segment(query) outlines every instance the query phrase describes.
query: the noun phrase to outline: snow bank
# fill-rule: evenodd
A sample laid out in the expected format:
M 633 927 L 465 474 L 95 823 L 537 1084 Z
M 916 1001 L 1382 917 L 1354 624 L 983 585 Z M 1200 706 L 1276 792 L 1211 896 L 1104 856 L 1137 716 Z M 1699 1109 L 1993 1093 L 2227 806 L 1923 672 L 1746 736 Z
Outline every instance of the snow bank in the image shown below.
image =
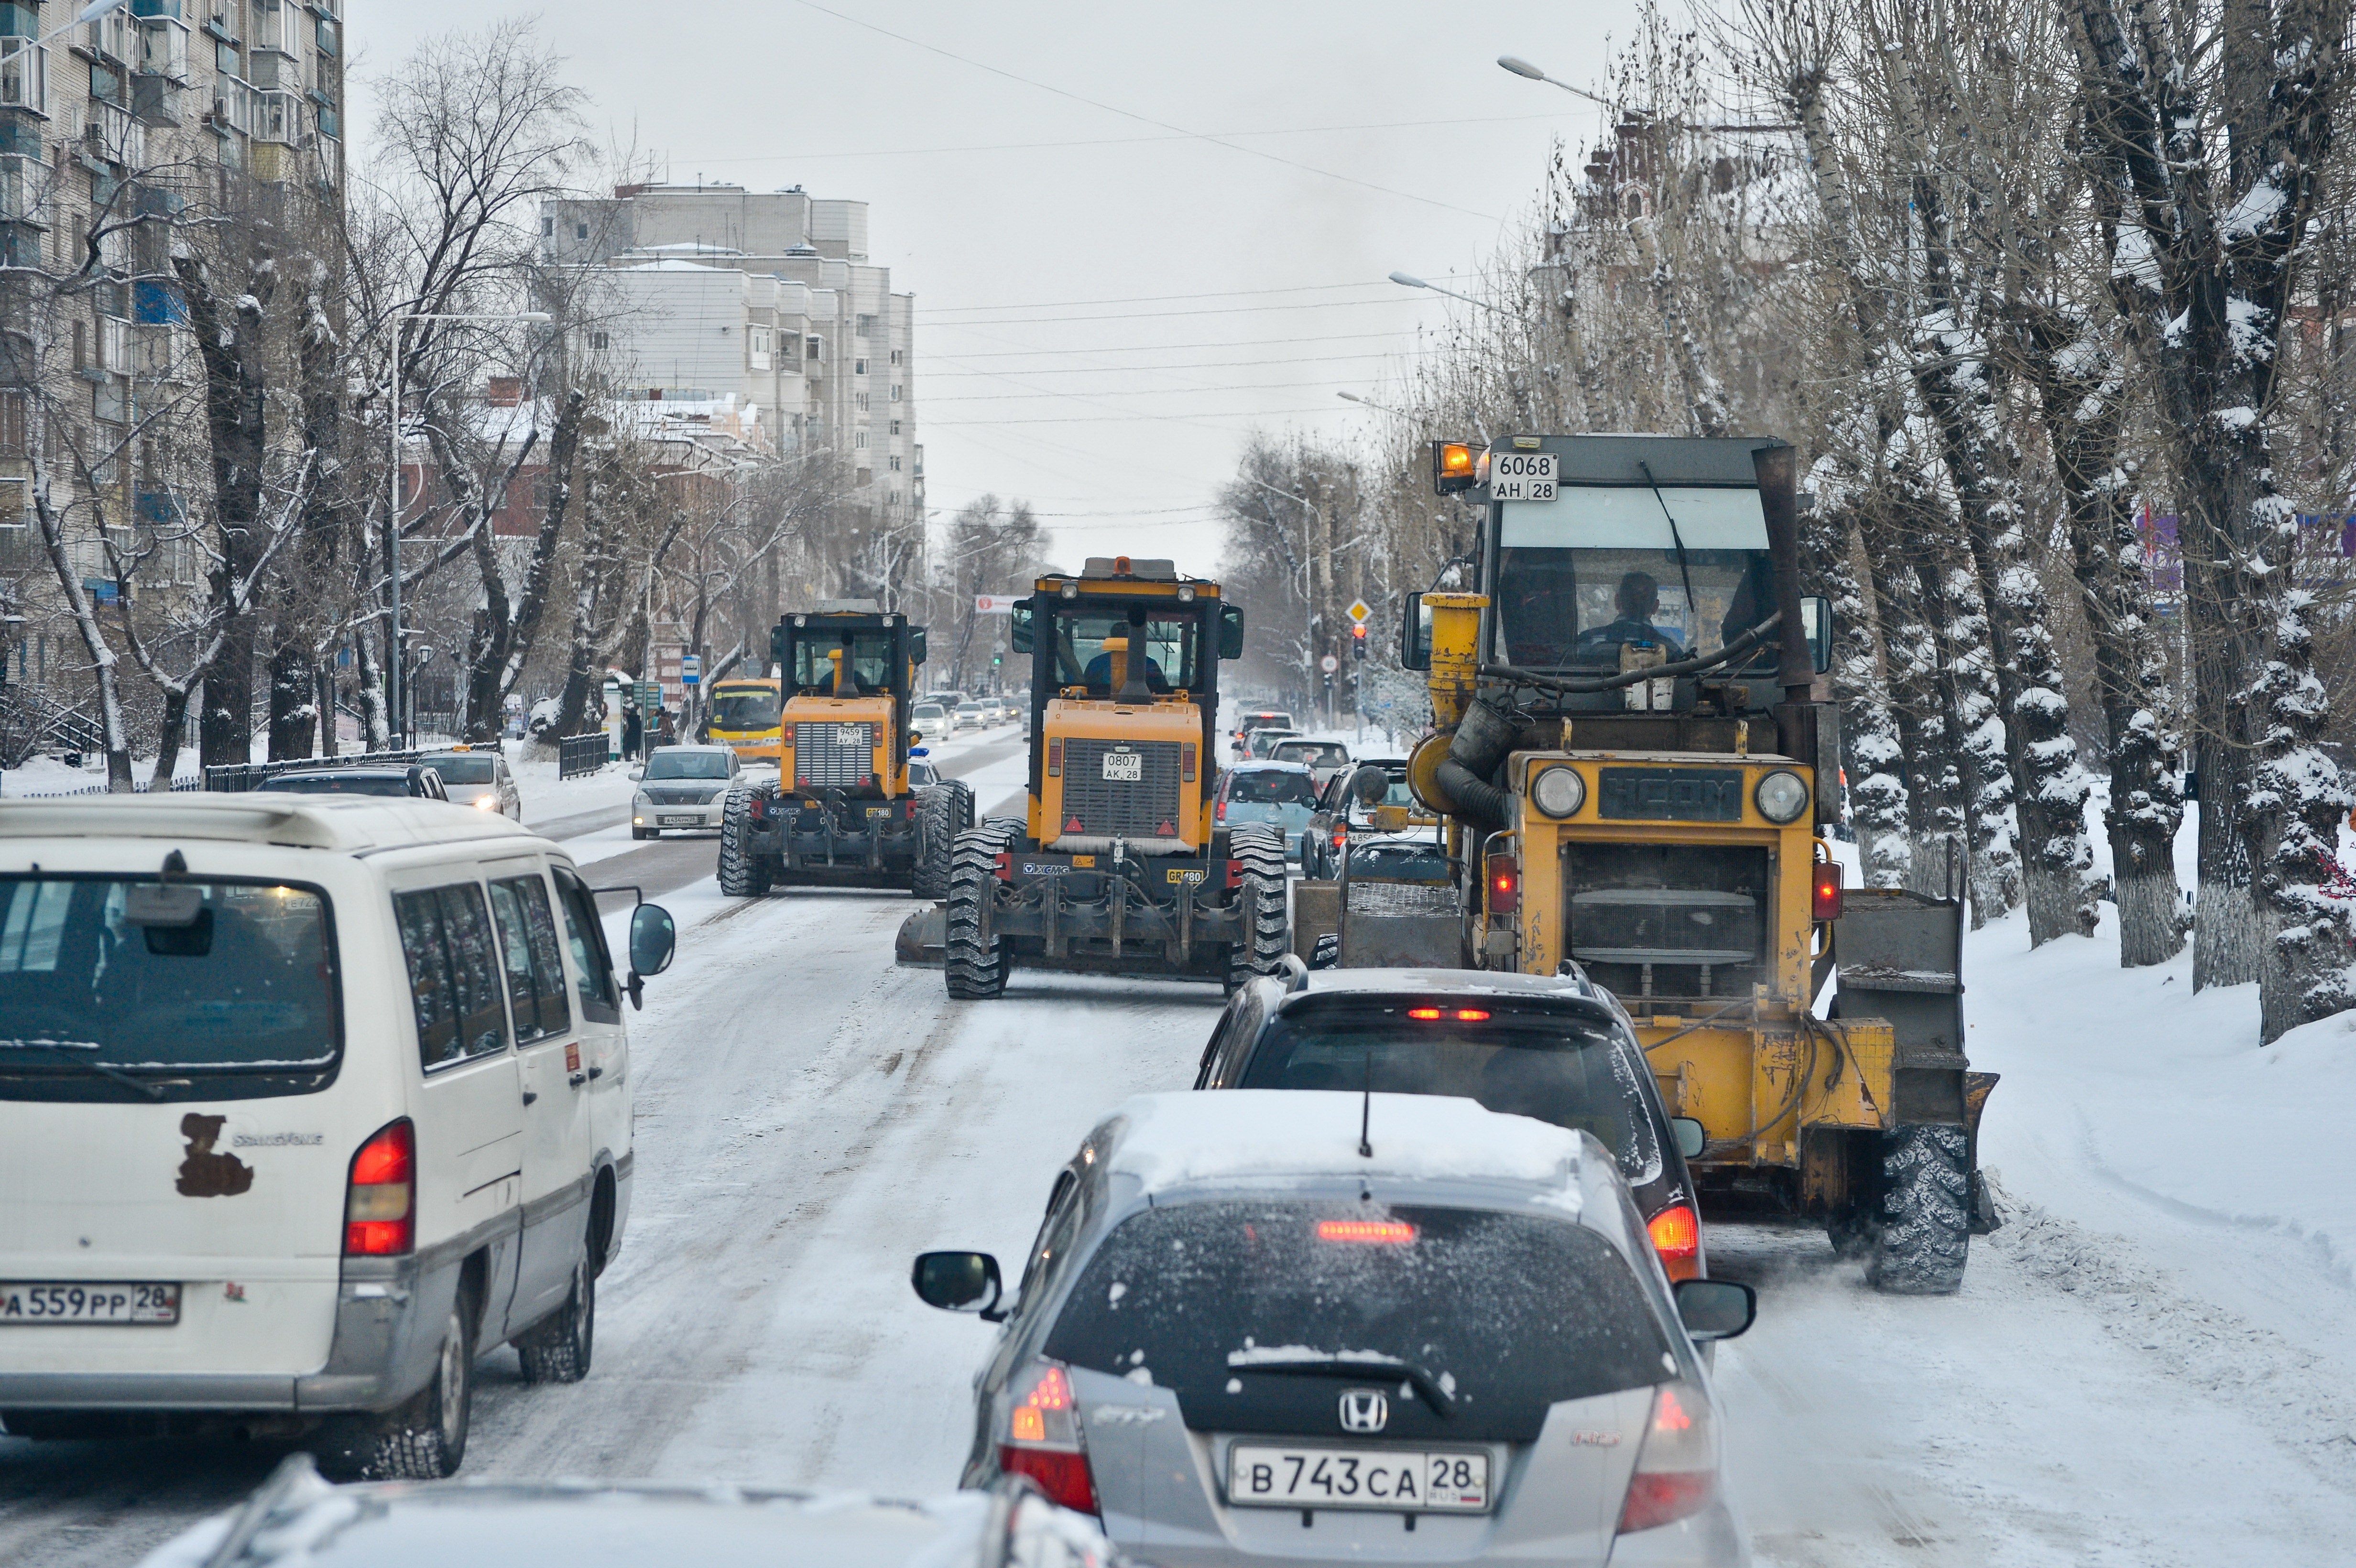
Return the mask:
M 1336 1091 L 1244 1090 L 1141 1095 L 1126 1101 L 1113 1115 L 1128 1122 L 1113 1157 L 1115 1168 L 1136 1175 L 1148 1193 L 1198 1180 L 1266 1177 L 1346 1175 L 1498 1180 L 1547 1189 L 1552 1201 L 1577 1211 L 1579 1163 L 1592 1139 L 1533 1119 L 1491 1113 L 1468 1098 L 1375 1093 L 1368 1110 L 1361 1094 Z M 1363 1112 L 1373 1157 L 1358 1153 Z

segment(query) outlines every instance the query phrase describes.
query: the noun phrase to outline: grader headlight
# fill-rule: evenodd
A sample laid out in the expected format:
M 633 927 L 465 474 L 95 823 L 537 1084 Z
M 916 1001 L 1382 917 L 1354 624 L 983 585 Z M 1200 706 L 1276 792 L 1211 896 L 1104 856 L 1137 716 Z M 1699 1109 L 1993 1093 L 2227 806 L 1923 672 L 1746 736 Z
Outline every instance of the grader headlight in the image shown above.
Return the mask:
M 1783 769 L 1763 775 L 1754 788 L 1754 801 L 1762 816 L 1780 826 L 1794 821 L 1809 805 L 1809 793 L 1806 784 L 1795 773 Z
M 1577 769 L 1566 766 L 1555 766 L 1539 772 L 1530 785 L 1530 797 L 1540 811 L 1550 818 L 1564 819 L 1575 815 L 1584 804 L 1587 786 Z

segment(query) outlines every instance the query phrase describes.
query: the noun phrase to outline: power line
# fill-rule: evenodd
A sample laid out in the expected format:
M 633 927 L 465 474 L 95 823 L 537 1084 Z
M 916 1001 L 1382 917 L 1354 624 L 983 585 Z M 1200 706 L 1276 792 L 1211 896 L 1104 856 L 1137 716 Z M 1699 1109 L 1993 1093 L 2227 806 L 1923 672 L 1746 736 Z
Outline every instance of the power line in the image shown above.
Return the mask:
M 1482 124 L 1523 123 L 1536 121 L 1560 120 L 1570 110 L 1555 113 L 1234 131 L 1208 133 L 1181 133 L 1170 135 L 1078 139 L 991 144 L 963 144 L 929 147 L 828 152 L 798 152 L 733 156 L 695 156 L 680 160 L 666 155 L 667 162 L 689 162 L 698 166 L 755 163 L 777 163 L 832 159 L 1127 145 L 1224 137 L 1282 136 L 1363 131 L 1402 130 Z
M 998 427 L 1015 425 L 1056 425 L 1083 422 L 1157 422 L 1196 423 L 1196 418 L 1269 418 L 1317 413 L 1336 413 L 1351 411 L 1346 405 L 1335 403 L 1294 410 L 1236 411 L 1230 413 L 1204 415 L 1194 418 L 1166 414 L 1130 413 L 1009 421 L 969 420 L 928 421 L 927 429 L 937 430 Z
M 927 313 L 1057 308 L 1065 306 L 1141 303 L 1162 303 L 1173 301 L 1272 295 L 1363 288 L 1372 286 L 1367 281 L 1344 283 L 1150 296 L 1134 296 L 991 305 L 920 307 Z
M 989 325 L 1043 325 L 1106 320 L 1130 320 L 1180 316 L 1212 315 L 1355 307 L 1381 304 L 1419 304 L 1426 303 L 1417 293 L 1402 293 L 1354 301 L 1301 302 L 1282 304 L 1246 305 L 1189 310 L 1115 313 L 1111 315 L 991 318 L 965 321 L 932 321 L 927 324 L 935 330 Z
M 998 351 L 969 351 L 933 354 L 927 357 L 958 363 L 991 357 L 1062 356 L 1066 355 L 1171 351 L 1195 348 L 1250 347 L 1372 339 L 1398 340 L 1404 329 L 1396 328 L 1385 331 L 1316 335 L 1265 339 L 1228 340 L 1055 348 L 1032 348 Z
M 1148 396 L 1181 396 L 1332 386 L 1330 377 L 1313 380 L 1281 383 L 1212 385 L 1204 384 L 1162 388 L 1147 388 L 1126 390 L 1101 389 L 1089 393 L 1050 390 L 994 394 L 985 393 L 961 394 L 928 399 L 930 404 L 971 400 L 1000 401 L 1057 398 L 1064 399 Z
M 1183 370 L 1294 365 L 1390 358 L 1393 350 L 1372 350 L 1346 354 L 1202 362 L 1184 364 L 1044 368 L 1033 370 L 927 370 L 926 379 L 931 381 L 979 376 L 1034 378 L 1043 376 L 1109 375 L 1127 373 L 1162 373 Z M 950 363 L 960 363 L 961 357 L 942 355 L 933 357 Z
M 1369 190 L 1482 219 L 1492 223 L 1502 221 L 1494 215 L 1479 212 L 1434 198 L 1398 190 L 1226 140 L 1098 101 L 961 55 L 808 0 L 797 0 L 807 8 L 997 76 L 1162 130 Z

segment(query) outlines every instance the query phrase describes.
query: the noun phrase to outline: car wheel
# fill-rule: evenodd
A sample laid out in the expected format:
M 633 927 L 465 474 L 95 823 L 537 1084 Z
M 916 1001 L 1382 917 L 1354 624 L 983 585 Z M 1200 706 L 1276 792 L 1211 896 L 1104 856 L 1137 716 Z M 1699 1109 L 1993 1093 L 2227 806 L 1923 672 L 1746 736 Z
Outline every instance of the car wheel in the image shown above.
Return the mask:
M 571 1292 L 564 1307 L 513 1340 L 520 1358 L 524 1379 L 529 1383 L 577 1382 L 584 1379 L 590 1370 L 594 1343 L 594 1274 L 585 1254 L 576 1264 Z
M 470 1425 L 475 1315 L 471 1285 L 462 1285 L 453 1299 L 433 1378 L 418 1394 L 386 1415 L 334 1417 L 322 1430 L 315 1458 L 323 1475 L 337 1480 L 440 1479 L 455 1475 L 462 1464 Z
M 1882 1224 L 1874 1240 L 1867 1268 L 1868 1284 L 1884 1293 L 1913 1295 L 1952 1294 L 1959 1290 L 1967 1258 L 1970 1227 L 1967 1136 L 1961 1126 L 1918 1125 L 1899 1127 L 1884 1139 Z

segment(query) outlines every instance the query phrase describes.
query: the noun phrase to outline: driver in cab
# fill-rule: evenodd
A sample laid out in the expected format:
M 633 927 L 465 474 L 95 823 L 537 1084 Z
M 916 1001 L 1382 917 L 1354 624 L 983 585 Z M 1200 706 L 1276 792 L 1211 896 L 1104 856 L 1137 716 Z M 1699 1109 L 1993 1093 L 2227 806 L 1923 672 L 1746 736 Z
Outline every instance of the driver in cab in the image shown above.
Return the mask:
M 1127 628 L 1116 624 L 1107 629 L 1106 636 L 1126 635 L 1134 659 L 1147 641 L 1145 613 L 1143 606 L 1133 606 L 1129 610 Z M 1083 672 L 1083 683 L 1093 691 L 1099 688 L 1109 694 L 1113 684 L 1113 656 L 1108 650 L 1098 654 L 1087 663 Z M 1145 684 L 1150 693 L 1165 694 L 1173 690 L 1159 663 L 1148 656 L 1144 657 Z
M 1630 645 L 1660 646 L 1670 663 L 1685 658 L 1687 655 L 1675 637 L 1652 624 L 1659 606 L 1659 589 L 1655 579 L 1643 571 L 1630 571 L 1623 576 L 1615 592 L 1616 619 L 1579 635 L 1578 645 L 1582 650 Z

